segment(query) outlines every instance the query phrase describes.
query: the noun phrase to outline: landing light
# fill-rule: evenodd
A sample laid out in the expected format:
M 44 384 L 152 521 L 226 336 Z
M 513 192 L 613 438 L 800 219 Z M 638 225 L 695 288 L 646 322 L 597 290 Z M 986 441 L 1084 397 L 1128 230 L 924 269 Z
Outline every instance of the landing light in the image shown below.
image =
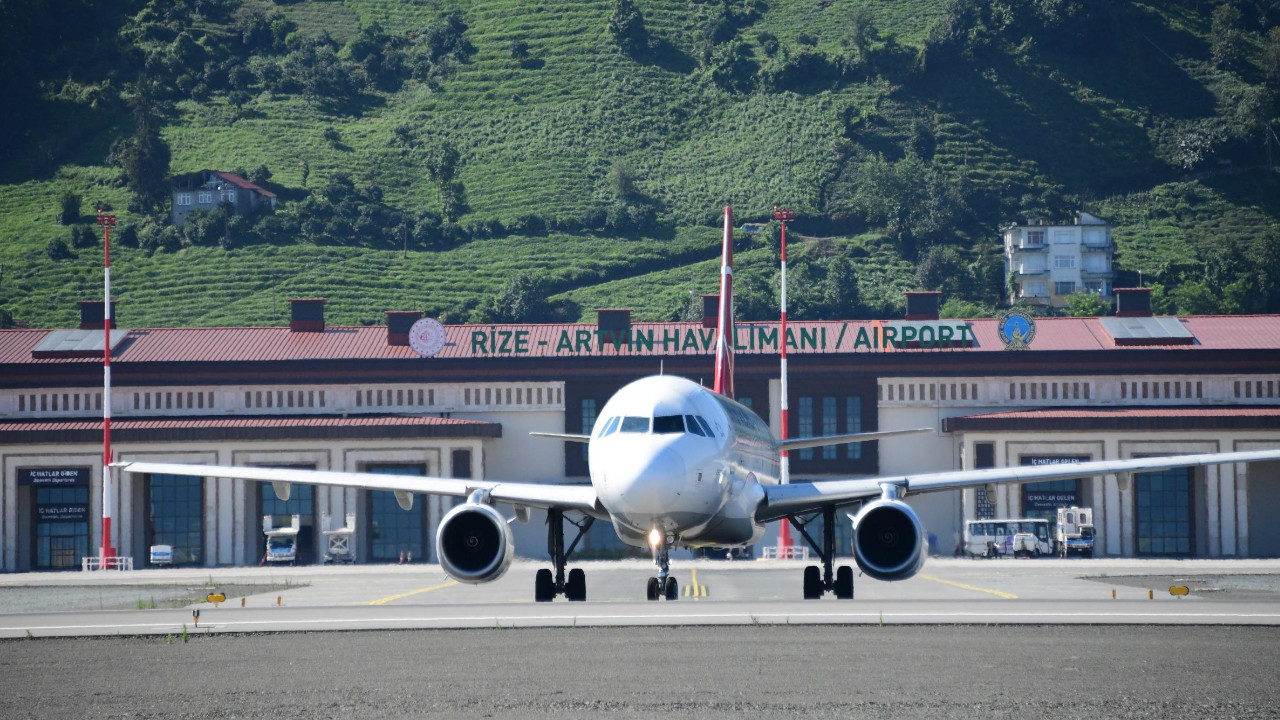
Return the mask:
M 650 547 L 656 547 L 661 544 L 663 537 L 662 533 L 656 528 L 652 528 L 648 536 Z

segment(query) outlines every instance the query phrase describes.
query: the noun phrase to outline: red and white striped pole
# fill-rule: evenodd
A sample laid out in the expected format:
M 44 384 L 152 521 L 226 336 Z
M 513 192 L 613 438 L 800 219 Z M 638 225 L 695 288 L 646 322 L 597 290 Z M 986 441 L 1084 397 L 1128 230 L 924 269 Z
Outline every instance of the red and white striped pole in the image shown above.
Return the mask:
M 104 310 L 103 314 L 104 338 L 103 446 L 102 497 L 102 519 L 101 568 L 106 569 L 115 552 L 111 539 L 113 495 L 111 464 L 113 460 L 110 442 L 111 400 L 111 373 L 110 368 L 111 348 L 110 335 L 112 322 L 110 291 L 109 240 L 109 229 L 116 224 L 116 215 L 106 214 L 99 207 L 97 221 L 104 228 Z
M 782 440 L 788 439 L 789 415 L 787 357 L 787 304 L 786 223 L 794 217 L 790 209 L 780 209 L 774 206 L 774 217 L 781 221 L 781 287 L 780 358 L 780 379 L 781 383 L 780 394 L 781 429 L 780 436 Z M 788 520 L 784 517 L 781 521 L 779 543 L 782 548 L 791 548 L 791 537 Z M 789 483 L 789 452 L 784 449 L 781 453 L 780 465 L 781 481 L 784 485 Z

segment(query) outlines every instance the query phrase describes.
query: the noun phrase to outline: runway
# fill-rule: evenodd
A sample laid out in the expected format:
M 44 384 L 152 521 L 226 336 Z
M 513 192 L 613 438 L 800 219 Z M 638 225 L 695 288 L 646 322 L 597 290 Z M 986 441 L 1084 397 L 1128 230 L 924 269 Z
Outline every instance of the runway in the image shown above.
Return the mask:
M 786 561 L 685 561 L 674 570 L 682 589 L 679 601 L 644 601 L 642 588 L 653 566 L 643 561 L 586 562 L 588 601 L 532 602 L 533 573 L 543 564 L 521 560 L 498 582 L 477 586 L 454 583 L 434 565 L 148 570 L 125 573 L 74 573 L 11 575 L 0 578 L 0 638 L 241 633 L 340 630 L 748 625 L 1132 625 L 1280 625 L 1280 561 L 1010 560 L 933 559 L 917 577 L 894 584 L 859 578 L 854 601 L 801 599 L 801 563 Z M 193 600 L 223 587 L 271 590 L 230 597 L 218 606 Z M 165 608 L 166 592 L 194 602 Z M 1187 598 L 1169 594 L 1172 584 L 1187 586 Z

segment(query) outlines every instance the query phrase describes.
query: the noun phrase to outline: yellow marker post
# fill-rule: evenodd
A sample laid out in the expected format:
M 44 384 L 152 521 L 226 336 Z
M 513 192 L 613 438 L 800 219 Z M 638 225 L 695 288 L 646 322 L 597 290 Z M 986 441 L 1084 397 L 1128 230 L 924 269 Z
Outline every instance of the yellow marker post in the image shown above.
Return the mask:
M 1153 599 L 1154 596 L 1153 591 L 1152 589 L 1149 589 L 1149 599 Z
M 242 596 L 241 601 L 241 606 L 243 609 L 246 605 L 246 598 Z
M 1112 589 L 1111 591 L 1111 595 L 1112 599 L 1115 599 L 1117 594 L 1115 589 Z

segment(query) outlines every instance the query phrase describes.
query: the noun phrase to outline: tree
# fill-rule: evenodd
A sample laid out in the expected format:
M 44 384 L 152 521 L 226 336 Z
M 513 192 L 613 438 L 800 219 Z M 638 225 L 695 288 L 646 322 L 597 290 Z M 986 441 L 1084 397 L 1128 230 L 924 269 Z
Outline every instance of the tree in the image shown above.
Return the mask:
M 751 90 L 758 68 L 749 45 L 740 39 L 735 39 L 726 44 L 717 46 L 713 52 L 710 69 L 713 82 L 723 89 L 731 92 L 746 93 Z
M 949 298 L 941 305 L 939 311 L 939 317 L 946 319 L 967 319 L 991 317 L 993 312 L 988 308 L 973 302 L 956 298 Z
M 49 241 L 45 248 L 45 251 L 49 258 L 55 261 L 59 261 L 75 257 L 65 239 L 57 237 Z
M 611 166 L 608 176 L 608 184 L 617 198 L 625 200 L 634 197 L 638 194 L 637 186 L 638 174 L 630 162 L 624 159 L 617 159 Z
M 511 278 L 495 296 L 491 297 L 482 311 L 485 321 L 500 323 L 516 323 L 535 322 L 547 318 L 550 313 L 550 305 L 546 302 L 547 291 L 543 280 L 527 272 L 522 272 Z
M 1178 315 L 1195 315 L 1216 314 L 1221 311 L 1219 296 L 1215 293 L 1204 283 L 1195 281 L 1189 281 L 1180 284 L 1168 293 L 1169 297 L 1176 306 Z
M 86 248 L 96 246 L 97 238 L 96 233 L 88 226 L 81 225 L 73 228 L 71 232 L 71 245 L 76 248 Z
M 81 197 L 76 193 L 69 191 L 64 191 L 59 198 L 59 205 L 60 209 L 57 220 L 63 225 L 70 225 L 78 221 L 80 216 L 81 204 Z
M 431 179 L 442 184 L 447 184 L 452 181 L 461 162 L 461 157 L 457 148 L 451 141 L 444 139 L 435 144 L 431 149 L 426 158 L 426 166 Z
M 155 87 L 154 81 L 144 76 L 131 85 L 131 99 L 135 128 L 134 136 L 125 145 L 121 153 L 121 162 L 129 189 L 133 192 L 144 208 L 152 208 L 163 203 L 169 192 L 169 180 L 170 148 L 160 135 L 160 121 L 156 114 Z
M 853 12 L 849 22 L 849 30 L 843 41 L 844 46 L 855 51 L 857 63 L 866 63 L 872 43 L 879 39 L 880 35 L 869 7 L 860 4 Z
M 822 283 L 822 301 L 824 314 L 828 319 L 849 318 L 859 310 L 858 277 L 852 262 L 846 256 L 840 255 L 831 259 L 828 265 L 826 275 Z
M 924 290 L 941 291 L 944 298 L 961 297 L 965 288 L 972 284 L 968 267 L 954 247 L 940 245 L 931 247 L 921 255 L 916 267 L 915 278 L 917 286 Z
M 1096 293 L 1073 293 L 1067 297 L 1066 315 L 1076 317 L 1098 317 L 1111 313 L 1111 304 Z
M 272 178 L 273 174 L 265 164 L 262 164 L 247 173 L 246 178 L 251 182 L 260 186 L 266 183 Z
M 641 12 L 631 0 L 613 0 L 612 10 L 608 24 L 609 30 L 615 41 L 624 52 L 634 57 L 649 52 L 650 42 Z
M 1242 15 L 1239 9 L 1229 2 L 1224 2 L 1213 10 L 1210 34 L 1211 56 L 1215 64 L 1221 69 L 1232 69 L 1239 66 L 1243 60 L 1246 47 L 1246 40 L 1242 25 Z
M 131 224 L 121 225 L 113 235 L 116 243 L 123 247 L 137 248 L 139 244 L 139 237 L 137 227 Z
M 253 98 L 247 91 L 236 89 L 227 94 L 227 100 L 236 110 L 238 115 L 244 106 Z
M 1269 86 L 1280 91 L 1280 26 L 1270 29 L 1266 36 L 1262 56 L 1262 68 L 1268 81 Z

